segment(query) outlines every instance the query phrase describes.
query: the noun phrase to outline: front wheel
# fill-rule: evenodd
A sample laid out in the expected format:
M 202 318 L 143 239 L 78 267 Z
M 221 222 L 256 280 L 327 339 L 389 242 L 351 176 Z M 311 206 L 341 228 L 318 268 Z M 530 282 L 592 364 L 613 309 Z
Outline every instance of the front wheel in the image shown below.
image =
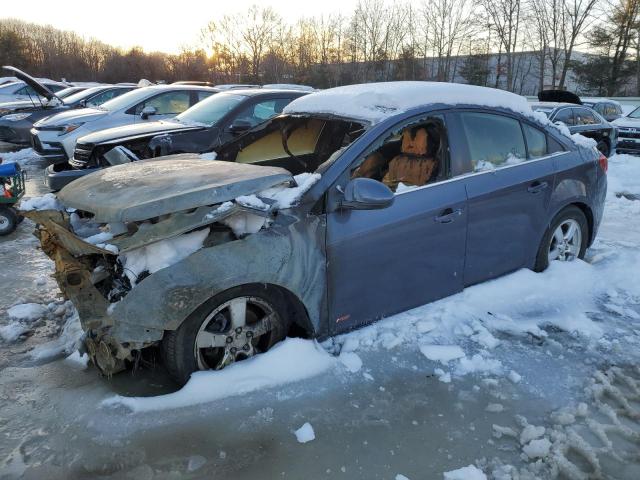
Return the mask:
M 552 261 L 574 261 L 576 258 L 583 259 L 586 252 L 589 231 L 586 217 L 582 211 L 578 207 L 570 206 L 560 212 L 552 221 L 541 242 L 538 252 L 536 260 L 535 270 L 539 272 L 545 270 Z
M 186 383 L 193 372 L 200 370 L 219 370 L 229 365 L 266 351 L 285 338 L 288 328 L 286 303 L 283 296 L 276 290 L 262 286 L 244 286 L 230 289 L 212 298 L 187 318 L 177 330 L 166 332 L 162 345 L 164 362 L 171 376 L 180 384 Z
M 0 236 L 8 235 L 13 232 L 16 228 L 19 221 L 19 217 L 17 213 L 13 208 L 4 206 L 0 206 Z

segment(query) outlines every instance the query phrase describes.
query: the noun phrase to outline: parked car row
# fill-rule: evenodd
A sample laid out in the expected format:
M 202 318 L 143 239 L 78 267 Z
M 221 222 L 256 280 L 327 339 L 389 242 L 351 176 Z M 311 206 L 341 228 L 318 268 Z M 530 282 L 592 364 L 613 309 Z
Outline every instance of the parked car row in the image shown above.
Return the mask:
M 74 149 L 67 153 L 76 169 L 94 170 L 63 187 L 57 197 L 63 209 L 25 212 L 37 225 L 44 252 L 56 260 L 56 278 L 64 295 L 76 305 L 85 334 L 84 343 L 92 362 L 107 376 L 122 370 L 158 346 L 169 373 L 182 384 L 197 370 L 218 369 L 266 351 L 289 334 L 321 339 L 356 328 L 404 310 L 459 292 L 468 286 L 526 267 L 541 272 L 552 262 L 582 258 L 596 236 L 602 218 L 606 188 L 607 158 L 588 140 L 568 132 L 532 110 L 524 98 L 508 92 L 475 86 L 424 82 L 391 82 L 342 87 L 310 93 L 294 89 L 241 89 L 216 92 L 191 107 L 191 102 L 212 87 L 175 85 L 136 90 L 104 104 L 102 110 L 61 113 L 35 126 L 35 135 L 43 144 L 85 128 Z M 128 125 L 97 132 L 92 125 L 111 115 L 130 115 Z M 172 120 L 152 121 L 149 117 L 176 110 L 157 98 L 181 99 L 184 111 Z M 198 152 L 210 149 L 215 160 L 203 159 Z

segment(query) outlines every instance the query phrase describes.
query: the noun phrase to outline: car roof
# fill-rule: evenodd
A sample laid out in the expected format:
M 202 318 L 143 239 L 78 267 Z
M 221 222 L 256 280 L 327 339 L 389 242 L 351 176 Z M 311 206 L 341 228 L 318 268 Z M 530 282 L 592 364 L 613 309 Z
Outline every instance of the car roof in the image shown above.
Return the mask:
M 161 90 L 183 90 L 206 91 L 219 92 L 220 90 L 213 87 L 201 86 L 197 85 L 173 84 L 162 84 L 158 85 L 150 85 L 146 87 L 141 87 L 143 88 Z
M 399 82 L 384 82 L 343 86 L 311 93 L 295 100 L 285 107 L 284 113 L 296 115 L 321 114 L 364 121 L 373 124 L 420 107 L 432 105 L 464 105 L 506 109 L 532 117 L 532 110 L 524 97 L 507 91 L 478 86 L 441 82 L 401 81 Z
M 306 91 L 294 89 L 266 89 L 262 88 L 258 89 L 254 88 L 249 88 L 245 89 L 235 89 L 225 90 L 220 93 L 240 95 L 250 97 L 263 96 L 277 94 L 275 95 L 290 94 L 300 96 L 310 93 Z

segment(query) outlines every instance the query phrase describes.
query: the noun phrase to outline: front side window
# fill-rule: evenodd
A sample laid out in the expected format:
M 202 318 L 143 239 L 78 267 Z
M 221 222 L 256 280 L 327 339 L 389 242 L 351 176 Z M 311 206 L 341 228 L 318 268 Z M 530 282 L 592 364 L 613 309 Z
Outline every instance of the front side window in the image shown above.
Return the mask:
M 573 109 L 569 108 L 564 108 L 558 112 L 553 120 L 555 122 L 561 122 L 568 126 L 574 126 L 575 124 L 573 113 Z
M 445 126 L 442 116 L 435 115 L 416 121 L 402 125 L 375 144 L 373 149 L 365 153 L 351 173 L 352 178 L 363 177 L 370 178 L 383 182 L 394 192 L 399 193 L 434 182 L 442 178 L 444 173 L 447 138 Z
M 140 114 L 145 107 L 154 107 L 156 110 L 155 115 L 176 115 L 183 112 L 189 108 L 190 104 L 190 92 L 186 91 L 172 91 L 170 92 L 163 93 L 145 101 L 136 106 L 136 114 Z
M 473 171 L 483 171 L 520 163 L 526 159 L 526 152 L 523 134 L 519 121 L 512 118 L 496 114 L 492 114 L 469 112 L 462 112 L 460 116 L 469 151 Z

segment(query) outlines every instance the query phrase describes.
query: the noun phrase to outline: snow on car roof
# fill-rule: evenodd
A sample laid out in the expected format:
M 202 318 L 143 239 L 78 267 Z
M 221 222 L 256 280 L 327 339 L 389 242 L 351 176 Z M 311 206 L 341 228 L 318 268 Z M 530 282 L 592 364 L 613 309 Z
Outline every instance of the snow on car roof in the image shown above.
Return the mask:
M 461 84 L 438 82 L 403 81 L 401 82 L 388 82 L 351 85 L 329 89 L 308 95 L 295 100 L 284 109 L 284 113 L 292 114 L 315 113 L 332 114 L 343 117 L 364 120 L 370 123 L 376 123 L 386 118 L 423 105 L 439 103 L 444 104 L 466 104 L 493 107 L 501 107 L 531 116 L 532 110 L 524 97 L 505 91 L 491 88 Z

